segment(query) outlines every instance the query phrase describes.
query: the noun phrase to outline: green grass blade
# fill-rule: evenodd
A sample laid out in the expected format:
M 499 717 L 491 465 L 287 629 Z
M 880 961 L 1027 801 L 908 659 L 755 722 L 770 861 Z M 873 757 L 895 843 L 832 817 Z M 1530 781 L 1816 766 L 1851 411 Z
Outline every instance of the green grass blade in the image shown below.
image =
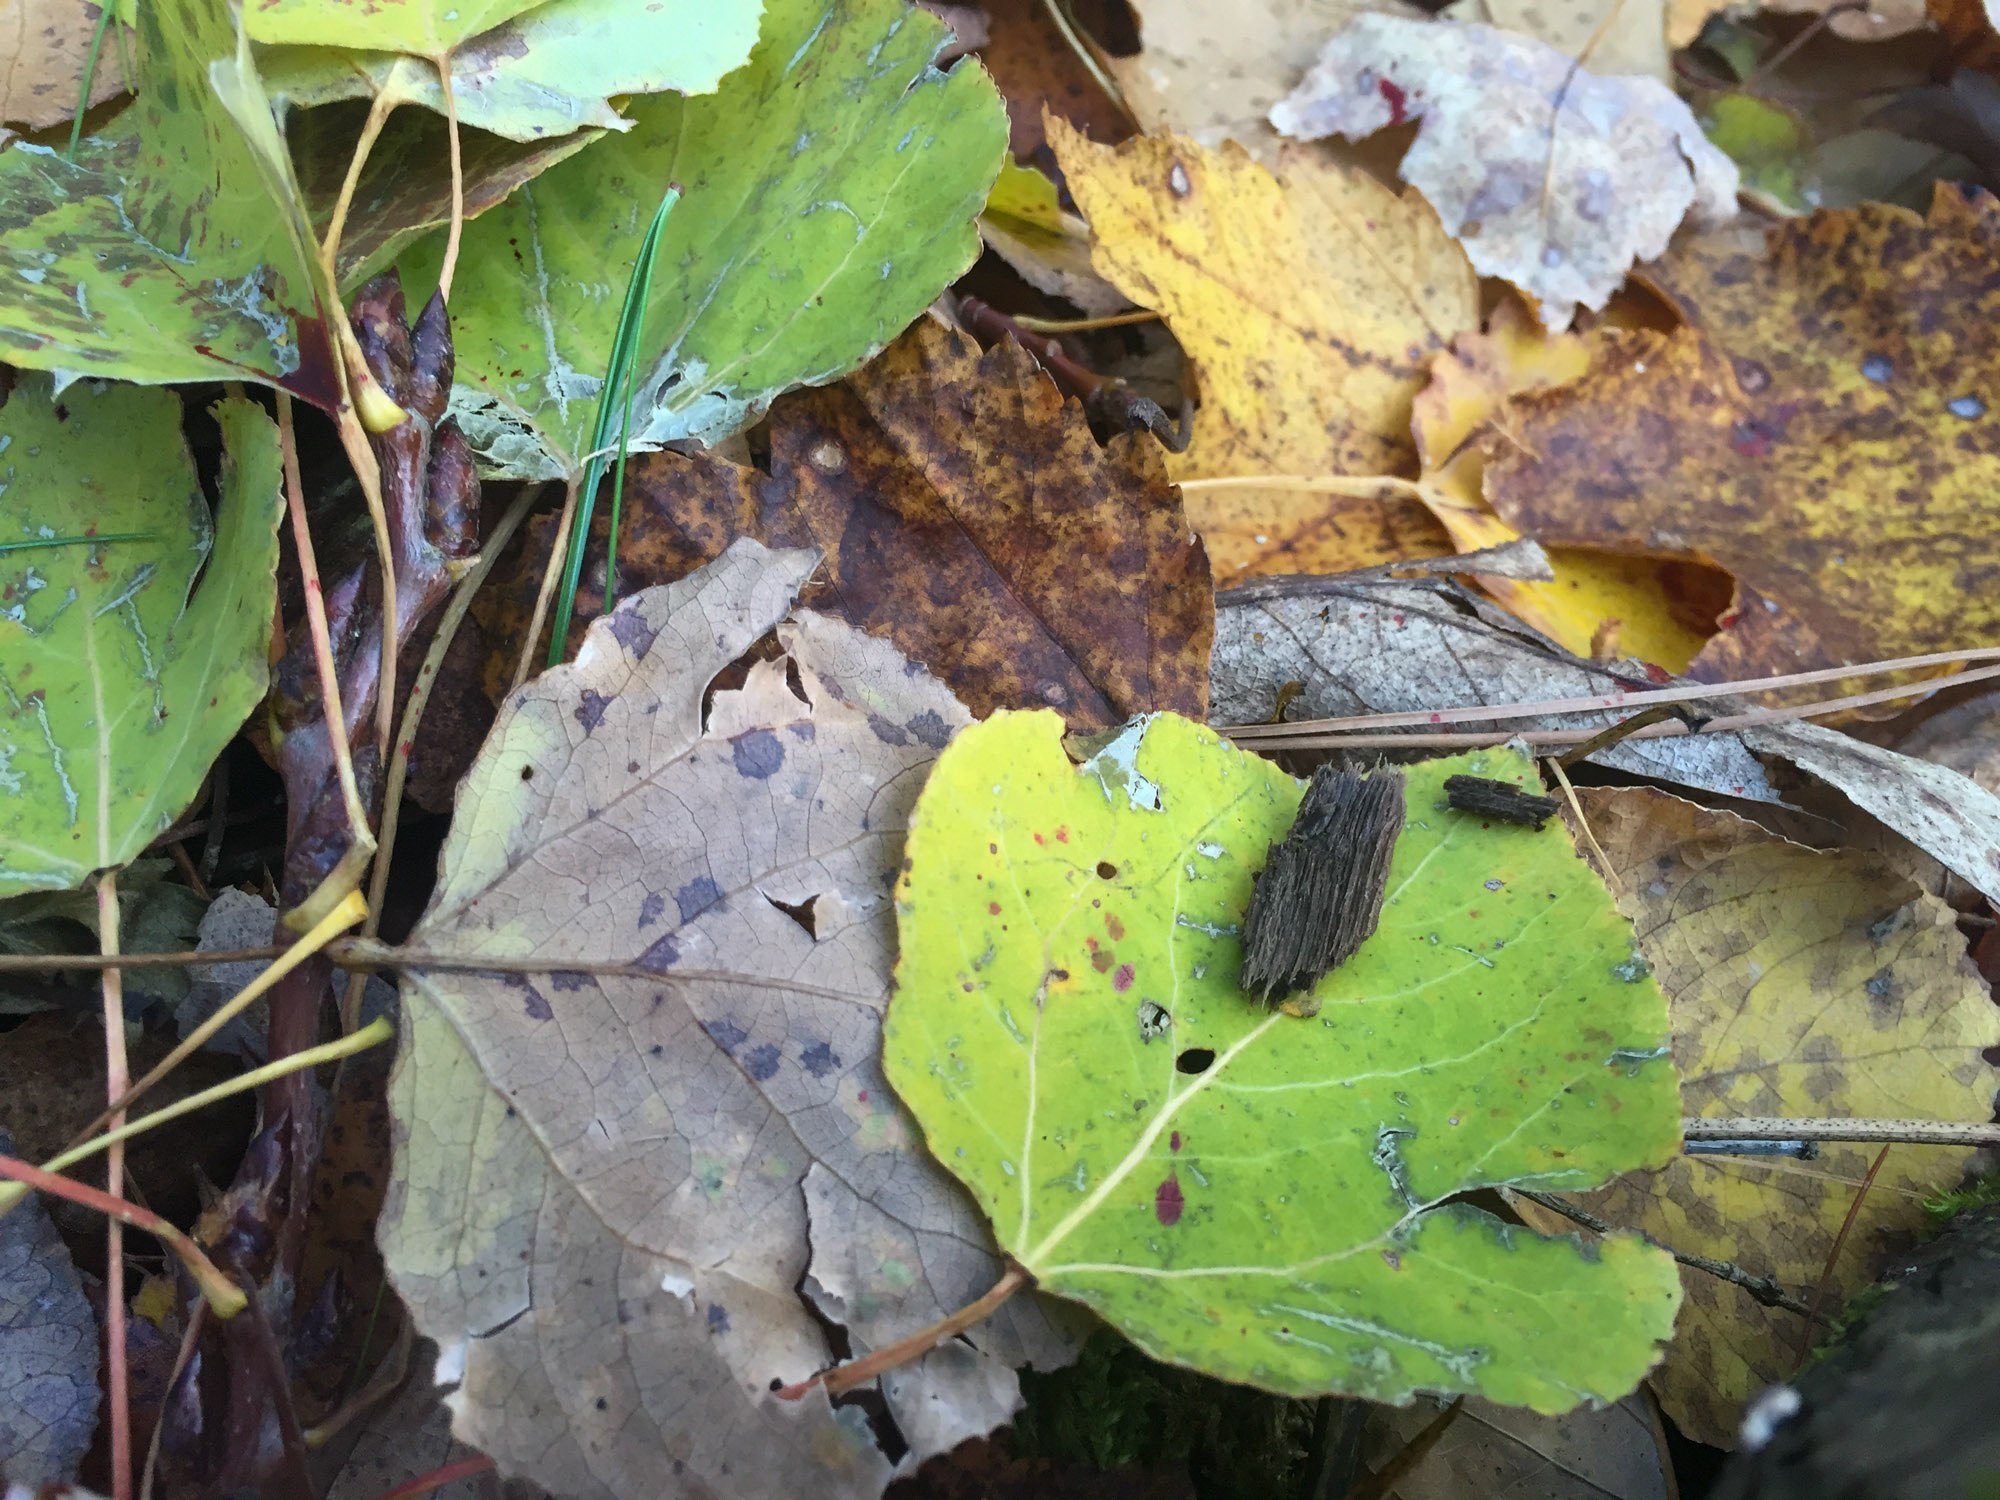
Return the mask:
M 560 663 L 574 613 L 574 604 L 598 488 L 610 455 L 609 441 L 615 413 L 619 415 L 619 439 L 610 536 L 607 548 L 607 572 L 604 608 L 609 611 L 615 591 L 615 552 L 638 349 L 643 333 L 645 305 L 650 296 L 658 245 L 670 212 L 683 193 L 679 183 L 670 183 L 641 243 L 620 316 L 599 403 L 589 456 L 575 511 L 546 664 L 551 667 Z
M 159 533 L 136 533 L 112 533 L 25 539 L 0 544 L 0 556 L 27 550 L 135 541 L 158 541 Z
M 73 163 L 79 143 L 103 41 L 115 8 L 115 0 L 102 0 L 101 10 L 95 26 L 82 77 L 78 101 L 74 113 L 71 133 L 64 155 L 64 161 Z

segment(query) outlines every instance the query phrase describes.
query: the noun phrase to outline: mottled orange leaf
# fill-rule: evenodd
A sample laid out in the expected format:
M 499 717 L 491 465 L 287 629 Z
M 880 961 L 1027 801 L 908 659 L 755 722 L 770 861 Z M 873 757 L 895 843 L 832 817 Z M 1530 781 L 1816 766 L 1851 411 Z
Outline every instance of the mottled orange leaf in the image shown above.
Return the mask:
M 1504 442 L 1513 430 L 1511 400 L 1529 392 L 1555 390 L 1581 378 L 1590 367 L 1589 345 L 1578 335 L 1547 332 L 1519 298 L 1509 294 L 1498 303 L 1484 333 L 1463 334 L 1432 365 L 1430 383 L 1415 401 L 1413 429 L 1424 465 L 1422 496 L 1462 552 L 1501 545 L 1521 535 L 1496 515 L 1484 495 L 1485 453 L 1473 434 L 1488 426 Z M 1481 586 L 1507 609 L 1577 654 L 1635 657 L 1680 673 L 1703 645 L 1729 598 L 1729 578 L 1699 564 L 1575 548 L 1550 549 L 1553 583 L 1481 576 Z
M 746 534 L 774 547 L 817 546 L 826 555 L 801 601 L 840 615 L 929 667 L 978 716 L 1002 707 L 1057 707 L 1074 727 L 1105 727 L 1152 708 L 1205 718 L 1214 617 L 1208 560 L 1163 472 L 1157 441 L 1143 432 L 1098 445 L 1077 402 L 1065 400 L 1025 352 L 1010 342 L 983 354 L 969 337 L 923 318 L 880 356 L 842 384 L 780 398 L 770 420 L 770 474 L 712 456 L 644 455 L 631 461 L 618 554 L 621 595 L 684 576 Z M 510 581 L 500 585 L 506 618 L 487 618 L 489 637 L 518 643 L 547 552 L 530 544 Z M 602 605 L 602 530 L 597 533 L 578 598 L 578 631 Z
M 1759 675 L 1915 654 L 1993 639 L 2000 630 L 2000 450 L 2000 204 L 1940 183 L 1929 218 L 1879 203 L 1787 221 L 1758 236 L 1720 235 L 1694 241 L 1647 273 L 1690 323 L 1672 335 L 1610 331 L 1594 337 L 1590 373 L 1565 389 L 1516 401 L 1511 432 L 1486 435 L 1487 492 L 1501 518 L 1549 544 L 1594 546 L 1709 559 L 1741 582 L 1735 620 L 1700 652 L 1691 672 L 1706 679 Z

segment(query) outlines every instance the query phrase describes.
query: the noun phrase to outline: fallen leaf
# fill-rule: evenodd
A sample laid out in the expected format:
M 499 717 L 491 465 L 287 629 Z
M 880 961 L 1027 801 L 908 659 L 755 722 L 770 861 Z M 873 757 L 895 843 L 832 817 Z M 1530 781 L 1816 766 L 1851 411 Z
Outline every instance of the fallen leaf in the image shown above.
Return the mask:
M 95 1316 L 67 1249 L 35 1194 L 0 1218 L 0 1469 L 12 1484 L 68 1486 L 91 1443 L 101 1399 L 99 1387 L 100 1336 Z M 0 1153 L 15 1155 L 13 1138 L 0 1131 Z
M 1047 164 L 1042 121 L 1045 109 L 1098 140 L 1114 143 L 1132 133 L 1133 127 L 1053 20 L 1044 0 L 982 0 L 980 8 L 988 18 L 989 35 L 978 47 L 978 55 L 1008 105 L 1010 158 Z
M 1570 656 L 1447 580 L 1413 582 L 1336 578 L 1254 583 L 1220 596 L 1211 673 L 1211 719 L 1220 725 L 1269 722 L 1288 683 L 1302 684 L 1285 717 L 1296 720 L 1621 694 L 1659 687 L 1640 664 L 1601 664 Z M 1727 796 L 1774 802 L 1781 798 L 1739 736 L 1722 733 L 1664 738 L 1629 738 L 1591 755 L 1591 762 Z M 1507 734 L 1534 729 L 1606 729 L 1628 715 L 1629 710 L 1610 709 L 1454 727 Z
M 86 63 L 101 12 L 97 5 L 78 5 L 65 0 L 0 0 L 0 56 L 8 60 L 0 79 L 0 121 L 35 131 L 70 120 L 77 106 Z M 123 39 L 115 26 L 108 31 L 100 48 L 88 102 L 93 107 L 124 90 Z M 129 10 L 123 22 L 132 22 Z
M 1635 75 L 1650 77 L 1671 88 L 1674 82 L 1666 33 L 1666 9 L 1671 0 L 1459 0 L 1440 14 L 1453 21 L 1481 23 L 1543 42 L 1600 76 Z
M 1535 298 L 1545 324 L 1567 326 L 1577 305 L 1600 310 L 1634 263 L 1658 257 L 1690 209 L 1698 223 L 1720 223 L 1734 216 L 1738 176 L 1734 163 L 1707 142 L 1687 107 L 1655 78 L 1600 78 L 1545 44 L 1485 27 L 1362 15 L 1329 41 L 1303 84 L 1270 112 L 1281 133 L 1308 140 L 1338 133 L 1354 140 L 1414 118 L 1421 129 L 1398 170 L 1430 202 L 1480 274 L 1505 278 Z
M 212 523 L 182 431 L 179 396 L 127 386 L 77 383 L 53 400 L 47 376 L 23 378 L 0 412 L 0 478 L 4 478 L 8 521 L 0 552 L 9 603 L 0 619 L 0 686 L 14 710 L 0 721 L 0 786 L 12 793 L 0 810 L 0 894 L 65 888 L 134 859 L 192 800 L 214 760 L 265 692 L 278 549 L 275 531 L 280 508 L 277 430 L 260 406 L 244 398 L 225 398 L 212 409 L 224 436 L 220 514 Z
M 353 194 L 335 273 L 342 290 L 350 293 L 385 268 L 421 235 L 451 220 L 452 186 L 447 128 L 441 119 L 420 110 L 397 110 L 376 139 Z M 544 171 L 590 145 L 602 132 L 585 128 L 524 145 L 481 131 L 464 131 L 461 147 L 464 218 L 476 219 Z M 289 118 L 287 138 L 314 233 L 324 236 L 353 156 L 360 112 L 356 109 L 299 110 Z
M 134 104 L 82 142 L 73 165 L 48 148 L 16 140 L 0 148 L 0 258 L 10 293 L 0 304 L 0 350 L 17 366 L 141 382 L 263 379 L 331 411 L 341 401 L 316 258 L 284 148 L 250 59 L 223 0 L 190 0 L 170 6 L 138 5 Z
M 1895 746 L 1900 753 L 1929 761 L 1964 775 L 1988 792 L 2000 792 L 2000 692 L 1987 692 L 1956 704 L 1925 721 Z
M 1233 140 L 1266 166 L 1275 166 L 1283 143 L 1266 118 L 1269 109 L 1292 89 L 1314 60 L 1323 41 L 1356 15 L 1371 9 L 1417 19 L 1425 12 L 1395 0 L 1262 0 L 1219 7 L 1208 0 L 1130 0 L 1140 23 L 1142 50 L 1135 56 L 1110 58 L 1109 66 L 1137 120 L 1150 135 L 1181 135 L 1212 151 Z
M 1991 243 L 2000 229 L 2000 206 L 1940 183 L 1929 219 L 1880 204 L 1786 221 L 1757 236 L 1725 234 L 1692 242 L 1646 274 L 1691 323 L 1671 334 L 1608 331 L 1594 337 L 1592 369 L 1580 383 L 1514 404 L 1511 433 L 1488 440 L 1487 491 L 1500 516 L 1550 545 L 1579 544 L 1709 558 L 1746 588 L 1734 622 L 1705 646 L 1691 671 L 1707 681 L 1759 676 L 1947 649 L 2000 631 L 2000 592 L 1986 585 L 2000 567 L 1993 495 L 2000 492 L 2000 444 L 1988 402 L 2000 356 L 2000 321 L 1988 316 Z
M 770 474 L 705 456 L 647 455 L 630 464 L 618 566 L 628 588 L 678 579 L 746 534 L 773 546 L 818 546 L 826 560 L 807 596 L 923 664 L 978 715 L 999 707 L 1056 706 L 1078 728 L 1104 727 L 1154 707 L 1205 714 L 1213 616 L 1206 561 L 1165 478 L 1150 434 L 1122 436 L 1100 449 L 1077 402 L 1067 400 L 1011 340 L 982 355 L 968 337 L 925 318 L 847 383 L 782 399 L 771 416 Z M 490 608 L 493 638 L 514 641 L 525 627 L 543 564 L 532 544 Z M 579 595 L 579 618 L 601 606 L 601 537 L 585 568 L 599 586 Z
M 1089 316 L 1104 316 L 1129 307 L 1129 299 L 1095 271 L 1091 263 L 1088 226 L 1079 216 L 1062 209 L 1055 184 L 1040 171 L 1004 161 L 979 222 L 982 242 L 1036 289 L 1069 300 Z
M 1202 394 L 1188 451 L 1168 460 L 1174 480 L 1267 475 L 1388 475 L 1411 469 L 1410 409 L 1432 355 L 1478 321 L 1477 279 L 1430 209 L 1414 192 L 1399 197 L 1366 174 L 1305 152 L 1286 157 L 1277 178 L 1233 145 L 1215 153 L 1176 139 L 1137 138 L 1117 148 L 1097 146 L 1056 120 L 1049 128 L 1071 192 L 1091 227 L 1096 267 L 1134 302 L 1159 310 L 1193 362 Z M 1246 509 L 1272 519 L 1264 534 L 1287 538 L 1315 529 L 1314 562 L 1351 568 L 1398 557 L 1450 552 L 1440 529 L 1415 499 L 1249 490 L 1231 493 L 1211 517 L 1207 495 L 1191 496 L 1190 519 L 1204 533 L 1217 520 L 1216 576 L 1232 581 L 1263 560 L 1240 526 Z
M 1458 1198 L 1467 1190 L 1518 1181 L 1594 1181 L 1677 1149 L 1679 1100 L 1666 1046 L 1665 1002 L 1634 960 L 1630 930 L 1559 831 L 1499 827 L 1444 810 L 1443 780 L 1456 772 L 1534 779 L 1533 761 L 1509 749 L 1442 758 L 1406 769 L 1407 816 L 1394 848 L 1381 927 L 1292 1014 L 1251 1001 L 1236 985 L 1254 868 L 1295 819 L 1304 784 L 1187 720 L 1163 713 L 1132 722 L 1079 765 L 1064 754 L 1062 719 L 1048 712 L 998 714 L 956 736 L 918 797 L 895 899 L 901 953 L 883 1035 L 884 1069 L 937 1157 L 973 1191 L 1003 1246 L 1043 1290 L 1081 1300 L 1151 1356 L 1290 1396 L 1346 1393 L 1401 1403 L 1418 1390 L 1470 1392 L 1552 1413 L 1625 1396 L 1652 1365 L 1673 1324 L 1672 1261 L 1635 1237 L 1606 1240 L 1592 1259 L 1572 1239 L 1529 1237 Z
M 1552 1417 L 1471 1397 L 1425 1459 L 1395 1482 L 1394 1494 L 1401 1500 L 1464 1500 L 1468 1497 L 1533 1497 L 1537 1500 L 1668 1500 L 1669 1492 L 1649 1400 L 1642 1390 L 1604 1408 L 1583 1407 Z M 1363 1459 L 1377 1473 L 1439 1413 L 1435 1402 L 1420 1400 L 1408 1408 L 1372 1407 L 1363 1438 Z
M 1863 4 L 1837 9 L 1836 0 L 1760 0 L 1744 9 L 1791 15 L 1826 16 L 1830 31 L 1848 41 L 1882 41 L 1924 28 L 1927 21 L 1924 0 L 1868 0 Z M 1695 42 L 1710 15 L 1724 8 L 1713 0 L 1667 0 L 1667 41 L 1678 50 Z
M 804 1275 L 838 1288 L 848 1260 L 831 1225 L 815 1218 L 809 1260 L 807 1174 L 905 1229 L 916 1254 L 883 1277 L 907 1302 L 865 1309 L 902 1333 L 921 1328 L 930 1307 L 960 1308 L 997 1280 L 1000 1263 L 976 1209 L 921 1152 L 875 1061 L 894 944 L 889 894 L 909 806 L 938 749 L 968 716 L 943 687 L 884 643 L 808 611 L 778 629 L 786 654 L 703 703 L 709 681 L 784 616 L 815 555 L 742 542 L 690 580 L 639 594 L 592 626 L 575 663 L 549 671 L 510 700 L 462 789 L 436 896 L 410 942 L 421 950 L 549 963 L 553 972 L 513 976 L 417 970 L 404 979 L 405 1043 L 391 1087 L 399 1149 L 380 1236 L 390 1271 L 421 1332 L 441 1344 L 440 1379 L 458 1379 L 457 1436 L 560 1494 L 876 1496 L 892 1474 L 857 1408 L 833 1409 L 818 1386 L 796 1403 L 769 1394 L 832 1361 L 825 1336 L 796 1293 Z M 927 1423 L 929 1384 L 920 1369 L 884 1393 L 905 1430 L 953 1441 L 1004 1422 L 1019 1397 L 1007 1381 L 970 1409 L 963 1384 L 939 1381 L 957 1420 L 944 1429 Z M 1064 1363 L 1072 1347 L 1030 1297 L 967 1335 L 981 1358 L 1003 1366 Z M 562 962 L 629 963 L 658 978 L 595 976 L 560 969 Z
M 611 105 L 611 97 L 671 91 L 688 95 L 714 92 L 725 75 L 744 63 L 757 36 L 762 0 L 547 0 L 451 47 L 453 101 L 460 123 L 525 143 L 564 135 L 583 127 L 625 131 L 633 123 Z M 378 39 L 386 25 L 402 29 L 404 6 L 381 6 L 357 14 L 345 0 L 337 0 L 345 14 L 320 45 L 267 47 L 259 60 L 271 96 L 302 106 L 389 95 L 442 115 L 446 105 L 431 49 Z M 259 42 L 299 41 L 303 30 L 282 6 L 256 5 L 246 11 L 246 29 Z M 421 63 L 396 54 L 424 53 Z
M 325 1492 L 327 1500 L 380 1500 L 398 1486 L 425 1477 L 445 1465 L 478 1456 L 474 1450 L 452 1440 L 450 1413 L 444 1403 L 450 1392 L 438 1388 L 433 1376 L 435 1351 L 425 1344 L 413 1358 L 410 1376 L 392 1397 L 369 1413 L 346 1461 Z M 470 1476 L 427 1492 L 435 1500 L 481 1500 L 479 1476 Z
M 1462 552 L 1503 545 L 1520 534 L 1496 515 L 1484 494 L 1485 450 L 1471 437 L 1490 423 L 1498 446 L 1513 430 L 1512 399 L 1569 385 L 1587 373 L 1590 347 L 1579 335 L 1547 332 L 1522 301 L 1509 295 L 1497 304 L 1484 332 L 1463 333 L 1432 361 L 1430 381 L 1415 401 L 1413 430 L 1424 467 L 1422 497 Z M 1683 673 L 1730 603 L 1731 579 L 1698 563 L 1564 547 L 1550 551 L 1552 583 L 1480 576 L 1481 586 L 1508 610 L 1579 656 L 1595 655 L 1608 632 L 1618 654 L 1649 662 Z
M 770 0 L 757 49 L 715 95 L 649 96 L 628 105 L 633 130 L 601 140 L 467 226 L 451 304 L 459 365 L 452 409 L 491 474 L 558 478 L 582 469 L 625 288 L 641 239 L 670 179 L 686 187 L 660 241 L 632 418 L 633 442 L 650 447 L 690 436 L 710 444 L 752 421 L 786 388 L 836 379 L 878 351 L 977 256 L 974 222 L 1004 153 L 1002 106 L 988 79 L 972 61 L 940 74 L 929 61 L 950 35 L 936 19 L 894 0 L 862 0 L 830 11 L 817 0 Z M 404 283 L 418 304 L 436 282 L 443 241 L 436 234 L 403 257 Z
M 1668 996 L 1687 1112 L 1692 1116 L 1907 1117 L 1985 1121 L 1992 1113 L 1995 1077 L 1979 1050 L 2000 1041 L 2000 1016 L 1968 963 L 1951 908 L 1917 888 L 1883 857 L 1851 850 L 1814 851 L 1777 839 L 1730 813 L 1704 809 L 1651 789 L 1579 789 L 1586 818 L 1624 892 L 1621 901 Z M 1629 1175 L 1582 1200 L 1611 1223 L 1638 1228 L 1679 1250 L 1729 1260 L 1811 1297 L 1877 1147 L 1827 1143 L 1818 1160 L 1679 1156 L 1662 1169 Z M 1764 1385 L 1788 1376 L 1814 1336 L 1793 1313 L 1761 1307 L 1742 1290 L 1700 1272 L 1681 1271 L 1686 1296 L 1676 1337 L 1653 1384 L 1675 1425 L 1698 1441 L 1732 1447 L 1742 1403 Z M 1960 1179 L 1964 1149 L 1904 1145 L 1891 1148 L 1833 1270 L 1827 1304 L 1834 1308 L 1870 1282 L 1883 1260 L 1922 1226 L 1921 1198 Z

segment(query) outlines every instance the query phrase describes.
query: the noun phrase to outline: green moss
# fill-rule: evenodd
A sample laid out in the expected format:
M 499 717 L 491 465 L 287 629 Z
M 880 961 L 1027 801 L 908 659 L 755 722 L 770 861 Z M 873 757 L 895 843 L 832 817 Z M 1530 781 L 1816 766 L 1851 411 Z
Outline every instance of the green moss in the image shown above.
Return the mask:
M 2000 1170 L 1996 1170 L 1953 1189 L 1925 1199 L 1923 1204 L 1931 1234 L 1937 1234 L 1958 1214 L 1967 1210 L 2000 1202 Z

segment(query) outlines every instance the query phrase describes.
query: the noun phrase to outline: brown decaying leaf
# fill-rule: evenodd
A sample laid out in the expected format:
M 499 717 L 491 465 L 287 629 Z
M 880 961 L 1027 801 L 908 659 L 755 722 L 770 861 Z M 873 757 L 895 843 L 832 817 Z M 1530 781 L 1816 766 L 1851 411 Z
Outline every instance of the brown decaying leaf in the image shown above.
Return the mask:
M 1433 1449 L 1393 1489 L 1400 1500 L 1659 1500 L 1669 1495 L 1648 1398 L 1642 1390 L 1605 1409 L 1580 1408 L 1556 1418 L 1471 1397 Z M 1437 1415 L 1434 1404 L 1421 1400 L 1408 1408 L 1372 1407 L 1363 1437 L 1363 1458 L 1377 1473 Z
M 1125 435 L 1100 448 L 1075 401 L 1065 401 L 1022 349 L 1010 342 L 981 354 L 969 337 L 924 319 L 844 385 L 782 397 L 771 416 L 771 475 L 709 456 L 647 455 L 631 461 L 618 557 L 623 591 L 677 579 L 746 535 L 776 546 L 818 545 L 826 557 L 803 601 L 837 613 L 924 664 L 979 716 L 1001 707 L 1058 707 L 1076 728 L 1103 728 L 1154 708 L 1205 718 L 1213 612 L 1206 554 L 1191 533 L 1150 434 Z M 546 553 L 533 539 L 484 612 L 490 639 L 518 642 Z M 602 606 L 602 540 L 593 543 L 577 608 L 580 621 Z M 489 685 L 512 667 L 489 662 Z
M 65 0 L 0 0 L 0 83 L 0 122 L 34 131 L 70 120 L 77 104 L 85 64 L 101 11 L 99 4 Z M 114 21 L 106 31 L 88 101 L 94 106 L 124 89 L 123 55 L 130 46 L 121 26 Z
M 1651 789 L 1580 789 L 1583 812 L 1617 877 L 1641 947 L 1669 997 L 1686 1113 L 1691 1115 L 1894 1116 L 1986 1119 L 1992 1110 L 1995 1076 L 1979 1051 L 2000 1039 L 2000 1017 L 1967 961 L 1951 908 L 1921 891 L 1882 856 L 1849 850 L 1817 851 L 1790 844 L 1729 813 L 1707 810 Z M 1632 1174 L 1582 1200 L 1610 1223 L 1638 1227 L 1680 1250 L 1727 1259 L 1807 1296 L 1817 1283 L 1876 1146 L 1828 1145 L 1817 1161 L 1682 1156 L 1658 1172 Z M 1683 1269 L 1686 1302 L 1655 1389 L 1679 1428 L 1699 1440 L 1731 1447 L 1742 1403 L 1765 1384 L 1789 1376 L 1809 1338 L 1802 1321 L 1706 1274 Z M 1833 1270 L 1831 1303 L 1856 1293 L 1922 1225 L 1921 1196 L 1956 1184 L 1967 1153 L 1955 1148 L 1898 1146 L 1890 1151 Z
M 1537 299 L 1545 324 L 1566 326 L 1577 304 L 1601 309 L 1634 263 L 1658 256 L 1689 211 L 1699 223 L 1720 223 L 1735 215 L 1736 165 L 1708 142 L 1685 104 L 1654 78 L 1597 76 L 1543 43 L 1488 27 L 1363 15 L 1331 39 L 1303 83 L 1271 111 L 1271 122 L 1284 134 L 1310 140 L 1337 133 L 1355 140 L 1409 119 L 1421 121 L 1419 135 L 1397 170 L 1433 204 L 1447 231 L 1459 238 L 1480 274 L 1505 278 Z
M 1009 150 L 1014 159 L 1046 166 L 1054 164 L 1044 145 L 1043 109 L 1065 119 L 1097 141 L 1116 142 L 1131 134 L 1134 126 L 1102 88 L 1051 19 L 1044 0 L 980 0 L 988 22 L 988 36 L 976 53 L 1005 99 L 1009 120 Z
M 1736 620 L 1697 656 L 1691 675 L 1717 681 L 1927 652 L 2000 636 L 2000 303 L 1991 272 L 2000 206 L 1941 183 L 1928 219 L 1882 204 L 1787 221 L 1748 241 L 1740 233 L 1695 240 L 1646 273 L 1693 325 L 1670 335 L 1606 332 L 1597 338 L 1592 371 L 1573 387 L 1516 401 L 1513 432 L 1488 438 L 1487 492 L 1503 518 L 1545 541 L 1706 557 L 1743 581 Z

